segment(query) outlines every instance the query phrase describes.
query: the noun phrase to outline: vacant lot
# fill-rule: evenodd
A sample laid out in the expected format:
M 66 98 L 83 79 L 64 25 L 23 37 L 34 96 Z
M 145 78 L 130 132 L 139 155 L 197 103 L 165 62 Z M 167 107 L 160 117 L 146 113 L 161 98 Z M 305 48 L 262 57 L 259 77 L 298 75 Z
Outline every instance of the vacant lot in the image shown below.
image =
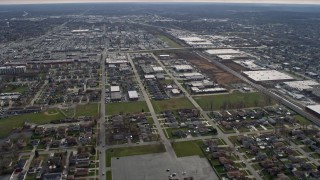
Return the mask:
M 172 145 L 177 156 L 178 157 L 191 156 L 195 155 L 199 155 L 200 157 L 204 157 L 204 155 L 200 147 L 203 143 L 200 141 L 186 141 L 182 142 L 173 142 Z
M 77 118 L 79 116 L 98 116 L 99 110 L 98 112 L 99 106 L 99 104 L 97 103 L 91 103 L 93 104 L 79 105 L 76 107 L 76 114 Z
M 66 117 L 60 112 L 58 111 L 55 112 L 57 113 L 51 114 L 47 112 L 34 113 L 19 115 L 8 117 L 9 118 L 0 119 L 0 137 L 6 137 L 13 129 L 23 127 L 24 123 L 26 122 L 38 124 L 44 124 L 48 123 L 53 120 L 62 119 Z
M 312 124 L 309 120 L 300 115 L 296 115 L 294 116 L 297 121 L 302 125 L 308 125 Z
M 136 101 L 134 102 L 122 102 L 110 103 L 106 104 L 106 115 L 116 115 L 122 113 L 132 113 L 145 112 L 149 112 L 148 106 L 147 105 L 145 101 Z
M 157 37 L 164 42 L 167 42 L 168 45 L 173 48 L 178 48 L 182 46 L 172 40 L 166 36 L 164 35 L 158 34 Z
M 188 52 L 183 52 L 181 51 L 177 53 L 177 56 L 180 58 L 188 60 L 190 62 L 199 69 L 205 74 L 213 80 L 219 84 L 228 85 L 228 84 L 237 83 L 241 82 L 241 80 L 231 74 L 228 73 L 222 70 L 216 66 L 212 63 L 207 60 L 192 53 Z
M 152 104 L 156 113 L 160 113 L 161 111 L 168 110 L 172 110 L 188 108 L 194 108 L 194 107 L 190 101 L 186 98 L 173 98 L 175 99 L 161 100 L 152 100 Z
M 269 98 L 258 92 L 253 92 L 255 93 L 236 93 L 219 95 L 199 96 L 194 97 L 197 103 L 201 106 L 203 110 L 208 111 L 215 110 L 228 109 L 243 108 L 254 107 L 272 105 L 276 103 Z
M 3 90 L 2 88 L 2 92 L 7 93 L 11 93 L 16 92 L 21 93 L 25 92 L 28 88 L 27 86 L 17 86 L 10 85 L 6 86 Z
M 162 144 L 155 144 L 153 145 L 147 145 L 132 147 L 118 148 L 112 149 L 108 149 L 106 152 L 106 161 L 107 167 L 110 167 L 111 165 L 111 158 L 114 157 L 121 157 L 128 156 L 139 155 L 148 154 L 165 152 L 166 151 L 164 145 Z

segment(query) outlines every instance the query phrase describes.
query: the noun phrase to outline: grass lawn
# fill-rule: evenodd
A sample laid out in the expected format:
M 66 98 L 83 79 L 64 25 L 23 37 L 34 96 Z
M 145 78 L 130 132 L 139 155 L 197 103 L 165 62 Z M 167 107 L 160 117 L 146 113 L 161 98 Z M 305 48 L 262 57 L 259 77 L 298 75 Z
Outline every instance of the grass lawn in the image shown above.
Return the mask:
M 169 137 L 168 138 L 172 139 L 171 138 L 178 139 L 180 138 L 176 136 L 174 137 L 173 138 L 172 131 L 181 130 L 186 131 L 190 129 L 188 128 L 166 128 L 165 130 L 167 133 Z
M 191 156 L 195 155 L 199 155 L 201 157 L 205 157 L 203 153 L 203 152 L 200 147 L 202 144 L 202 142 L 200 141 L 185 141 L 183 142 L 173 142 L 172 145 L 175 152 L 177 156 L 178 157 Z
M 152 100 L 152 102 L 154 109 L 156 113 L 160 113 L 161 111 L 168 110 L 172 110 L 188 108 L 194 108 L 194 107 L 190 101 L 186 98 L 173 98 L 175 99 L 161 100 Z
M 311 123 L 309 120 L 300 115 L 295 115 L 294 118 L 300 123 L 298 124 L 305 125 L 310 125 Z
M 131 147 L 119 148 L 112 149 L 108 149 L 106 152 L 106 166 L 109 167 L 111 166 L 111 158 L 114 157 L 121 157 L 137 155 L 149 154 L 156 153 L 161 153 L 166 151 L 164 145 L 162 144 L 157 144 L 153 145 L 147 145 Z
M 160 81 L 165 84 L 174 84 L 174 81 L 171 79 L 167 79 Z
M 173 48 L 176 48 L 183 47 L 166 36 L 164 35 L 159 34 L 155 36 L 159 37 L 158 38 L 164 42 L 167 42 L 168 45 Z
M 32 180 L 36 179 L 36 175 L 34 174 L 35 175 L 28 174 L 25 178 L 25 180 Z
M 61 113 L 65 115 L 65 116 L 70 118 L 74 117 L 74 108 L 70 108 L 66 109 L 60 109 Z
M 147 105 L 145 101 L 136 101 L 132 102 L 120 102 L 110 103 L 106 104 L 106 115 L 116 115 L 122 113 L 135 113 L 142 112 L 142 108 L 144 111 L 145 112 L 149 112 L 148 106 Z
M 76 117 L 81 116 L 98 116 L 99 114 L 98 110 L 99 104 L 97 103 L 89 103 L 91 104 L 82 105 L 78 105 L 76 108 L 76 115 L 75 115 Z
M 27 86 L 8 86 L 1 91 L 4 93 L 11 93 L 16 92 L 21 93 L 25 92 L 28 88 Z
M 106 177 L 108 180 L 112 180 L 112 172 L 111 171 L 107 171 L 106 173 Z
M 28 122 L 38 124 L 44 124 L 48 123 L 53 120 L 56 120 L 65 118 L 65 116 L 60 112 L 59 112 L 55 114 L 49 114 L 45 112 L 42 112 L 38 113 L 32 113 L 19 115 L 13 116 L 6 118 L 0 119 L 0 137 L 2 138 L 7 136 L 13 129 L 21 127 L 24 125 L 24 122 Z
M 218 95 L 200 96 L 195 96 L 194 98 L 197 103 L 201 106 L 203 110 L 207 111 L 225 109 L 244 108 L 262 106 L 270 105 L 275 104 L 275 102 L 267 98 L 262 94 L 258 92 L 254 92 L 252 93 L 235 93 Z

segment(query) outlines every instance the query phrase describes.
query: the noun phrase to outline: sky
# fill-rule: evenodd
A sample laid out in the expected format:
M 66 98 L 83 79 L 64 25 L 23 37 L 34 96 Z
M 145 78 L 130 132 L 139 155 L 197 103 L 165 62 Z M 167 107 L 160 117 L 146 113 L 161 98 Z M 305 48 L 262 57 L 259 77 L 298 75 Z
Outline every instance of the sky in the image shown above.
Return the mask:
M 320 4 L 320 0 L 0 0 L 0 4 L 38 4 L 59 3 L 78 3 L 99 2 L 110 2 L 114 3 L 121 2 L 210 2 L 231 3 L 259 3 L 290 4 Z

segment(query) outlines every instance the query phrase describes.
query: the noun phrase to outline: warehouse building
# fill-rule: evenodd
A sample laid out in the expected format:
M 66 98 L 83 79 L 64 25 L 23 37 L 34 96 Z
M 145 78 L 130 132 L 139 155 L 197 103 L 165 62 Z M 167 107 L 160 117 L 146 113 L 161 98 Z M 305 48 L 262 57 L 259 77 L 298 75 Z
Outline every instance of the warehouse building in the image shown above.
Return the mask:
M 243 73 L 249 77 L 251 79 L 258 82 L 269 81 L 278 81 L 291 80 L 294 78 L 284 73 L 274 70 L 261 70 L 259 71 L 244 71 Z
M 320 104 L 316 104 L 318 105 L 310 105 L 306 107 L 306 110 L 317 117 L 320 118 Z
M 177 65 L 173 66 L 173 69 L 177 72 L 192 72 L 193 69 L 192 66 L 188 65 Z
M 134 101 L 134 100 L 138 100 L 139 97 L 137 91 L 128 91 L 128 94 L 129 100 Z
M 243 54 L 242 52 L 232 49 L 208 49 L 210 50 L 206 50 L 205 52 L 210 55 L 236 55 Z
M 3 66 L 1 67 L 0 68 L 0 74 L 3 75 L 7 75 L 16 74 L 25 73 L 26 71 L 26 66 Z

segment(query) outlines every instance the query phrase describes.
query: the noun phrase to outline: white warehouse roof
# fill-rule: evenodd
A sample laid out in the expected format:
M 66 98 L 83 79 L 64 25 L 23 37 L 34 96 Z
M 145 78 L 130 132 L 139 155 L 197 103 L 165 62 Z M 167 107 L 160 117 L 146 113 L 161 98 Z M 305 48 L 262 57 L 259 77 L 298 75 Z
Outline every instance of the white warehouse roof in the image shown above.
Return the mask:
M 262 70 L 260 71 L 244 71 L 243 73 L 247 75 L 247 76 L 255 81 L 270 81 L 285 80 L 289 80 L 293 79 L 292 77 L 284 73 L 274 70 Z
M 158 67 L 156 66 L 151 68 L 154 70 L 152 71 L 159 72 L 163 71 L 163 68 L 162 67 Z
M 218 55 L 225 55 L 236 54 L 240 54 L 242 53 L 238 51 L 233 49 L 210 49 L 205 51 L 209 54 Z
M 111 86 L 110 89 L 111 92 L 120 92 L 120 86 Z
M 307 106 L 307 108 L 315 112 L 320 115 L 320 104 L 316 104 L 318 105 L 311 105 Z
M 284 84 L 294 89 L 296 89 L 300 91 L 307 89 L 310 89 L 314 87 L 312 86 L 315 86 L 320 85 L 318 82 L 311 80 L 305 80 L 303 81 L 294 81 L 284 82 Z
M 175 69 L 178 71 L 185 70 L 192 70 L 193 69 L 192 66 L 188 65 L 175 65 L 174 68 Z
M 129 100 L 130 99 L 137 99 L 138 97 L 138 95 L 137 91 L 128 91 Z

